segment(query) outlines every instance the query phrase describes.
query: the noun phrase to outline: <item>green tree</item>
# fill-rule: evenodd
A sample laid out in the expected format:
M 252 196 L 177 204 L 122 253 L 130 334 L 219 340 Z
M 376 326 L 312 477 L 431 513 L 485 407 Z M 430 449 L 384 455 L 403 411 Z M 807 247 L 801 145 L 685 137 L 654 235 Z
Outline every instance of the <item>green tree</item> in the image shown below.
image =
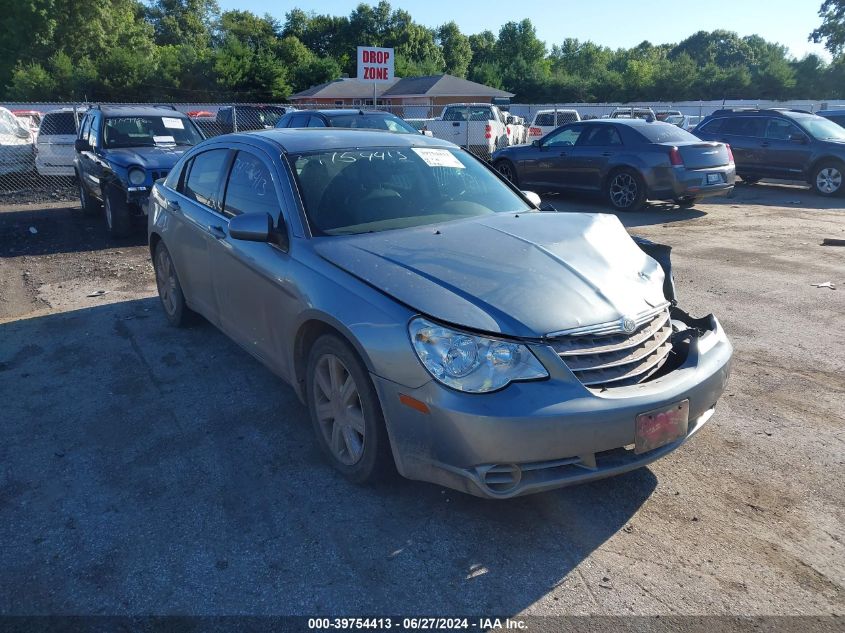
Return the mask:
M 809 39 L 816 43 L 824 42 L 825 47 L 835 56 L 845 53 L 845 0 L 825 0 L 819 10 L 819 15 L 822 19 L 822 24 L 810 34 Z
M 469 38 L 461 32 L 458 26 L 453 20 L 437 28 L 437 39 L 443 51 L 443 56 L 445 63 L 445 72 L 460 77 L 466 77 L 468 68 L 473 56 Z

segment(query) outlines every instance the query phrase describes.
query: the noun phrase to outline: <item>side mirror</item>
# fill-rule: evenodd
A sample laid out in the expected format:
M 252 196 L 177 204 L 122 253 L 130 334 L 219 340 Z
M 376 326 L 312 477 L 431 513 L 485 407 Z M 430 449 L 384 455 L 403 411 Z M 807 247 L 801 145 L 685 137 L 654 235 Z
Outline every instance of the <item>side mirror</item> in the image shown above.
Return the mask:
M 92 147 L 88 141 L 84 139 L 79 138 L 74 141 L 75 152 L 79 152 L 92 151 Z
M 522 191 L 523 194 L 535 208 L 539 208 L 542 204 L 542 200 L 538 194 L 532 191 Z
M 432 131 L 430 130 L 424 130 L 420 133 L 428 137 L 432 137 L 434 136 Z
M 233 217 L 229 222 L 229 234 L 231 238 L 247 241 L 262 242 L 266 242 L 270 241 L 273 226 L 270 214 L 266 213 L 247 213 Z
M 539 148 L 541 147 L 539 138 L 531 141 L 533 142 L 531 143 L 533 147 Z

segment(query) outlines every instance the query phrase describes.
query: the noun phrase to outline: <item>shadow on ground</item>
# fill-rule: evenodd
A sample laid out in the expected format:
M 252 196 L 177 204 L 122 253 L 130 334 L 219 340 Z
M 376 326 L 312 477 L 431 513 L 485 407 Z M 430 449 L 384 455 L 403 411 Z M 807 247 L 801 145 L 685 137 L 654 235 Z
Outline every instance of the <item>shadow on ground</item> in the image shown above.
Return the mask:
M 290 389 L 207 323 L 183 331 L 167 327 L 156 299 L 145 299 L 0 324 L 0 397 L 3 401 L 0 488 L 0 613 L 360 614 L 413 613 L 515 614 L 544 596 L 593 551 L 629 522 L 657 485 L 647 468 L 610 480 L 511 501 L 486 501 L 425 484 L 398 479 L 374 489 L 349 484 L 322 461 L 303 407 Z
M 137 246 L 147 242 L 146 233 L 138 219 L 136 230 L 128 239 L 113 239 L 107 233 L 104 219 L 101 213 L 92 216 L 84 215 L 78 205 L 69 204 L 65 207 L 56 207 L 13 210 L 0 212 L 0 242 L 6 247 L 0 251 L 0 257 L 34 256 L 104 250 L 114 248 Z M 30 227 L 35 229 L 36 233 L 31 232 Z

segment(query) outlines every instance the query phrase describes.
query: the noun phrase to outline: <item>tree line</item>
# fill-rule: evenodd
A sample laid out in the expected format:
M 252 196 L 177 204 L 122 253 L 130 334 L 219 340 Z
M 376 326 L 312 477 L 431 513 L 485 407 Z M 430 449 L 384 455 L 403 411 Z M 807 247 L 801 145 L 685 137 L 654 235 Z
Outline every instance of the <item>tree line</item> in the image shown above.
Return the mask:
M 415 22 L 409 12 L 394 8 L 385 0 L 375 5 L 361 4 L 346 17 L 292 10 L 281 21 L 244 10 L 221 11 L 216 0 L 110 0 L 83 3 L 76 0 L 15 0 L 0 15 L 0 92 L 6 100 L 177 101 L 282 101 L 295 92 L 345 75 L 356 76 L 356 45 L 388 46 L 396 48 L 395 73 L 401 77 L 447 73 L 513 92 L 519 102 L 663 101 L 739 99 L 845 98 L 845 0 L 825 0 L 820 9 L 821 25 L 809 38 L 825 43 L 833 56 L 831 63 L 814 54 L 795 60 L 785 47 L 757 35 L 742 37 L 728 30 L 700 31 L 676 44 L 655 44 L 645 41 L 635 47 L 615 49 L 570 37 L 547 48 L 529 19 L 504 24 L 497 33 L 463 34 L 454 20 L 432 29 Z

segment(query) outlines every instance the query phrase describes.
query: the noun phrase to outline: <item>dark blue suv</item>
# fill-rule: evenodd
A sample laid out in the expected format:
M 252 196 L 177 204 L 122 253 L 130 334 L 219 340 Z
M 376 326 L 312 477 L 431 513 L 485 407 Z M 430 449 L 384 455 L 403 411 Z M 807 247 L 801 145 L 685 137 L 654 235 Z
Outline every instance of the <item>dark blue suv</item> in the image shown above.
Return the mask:
M 805 111 L 780 109 L 750 109 L 746 110 L 719 110 L 704 119 L 692 133 L 704 140 L 729 143 L 735 159 L 737 174 L 746 182 L 753 183 L 765 178 L 804 180 L 821 196 L 845 195 L 845 130 L 832 121 Z
M 102 205 L 108 230 L 113 237 L 125 237 L 132 232 L 134 218 L 145 215 L 149 194 L 155 181 L 165 176 L 186 150 L 203 140 L 203 135 L 187 116 L 166 106 L 93 106 L 87 112 L 80 125 L 75 147 L 74 169 L 78 179 L 80 200 L 84 213 L 96 214 Z

